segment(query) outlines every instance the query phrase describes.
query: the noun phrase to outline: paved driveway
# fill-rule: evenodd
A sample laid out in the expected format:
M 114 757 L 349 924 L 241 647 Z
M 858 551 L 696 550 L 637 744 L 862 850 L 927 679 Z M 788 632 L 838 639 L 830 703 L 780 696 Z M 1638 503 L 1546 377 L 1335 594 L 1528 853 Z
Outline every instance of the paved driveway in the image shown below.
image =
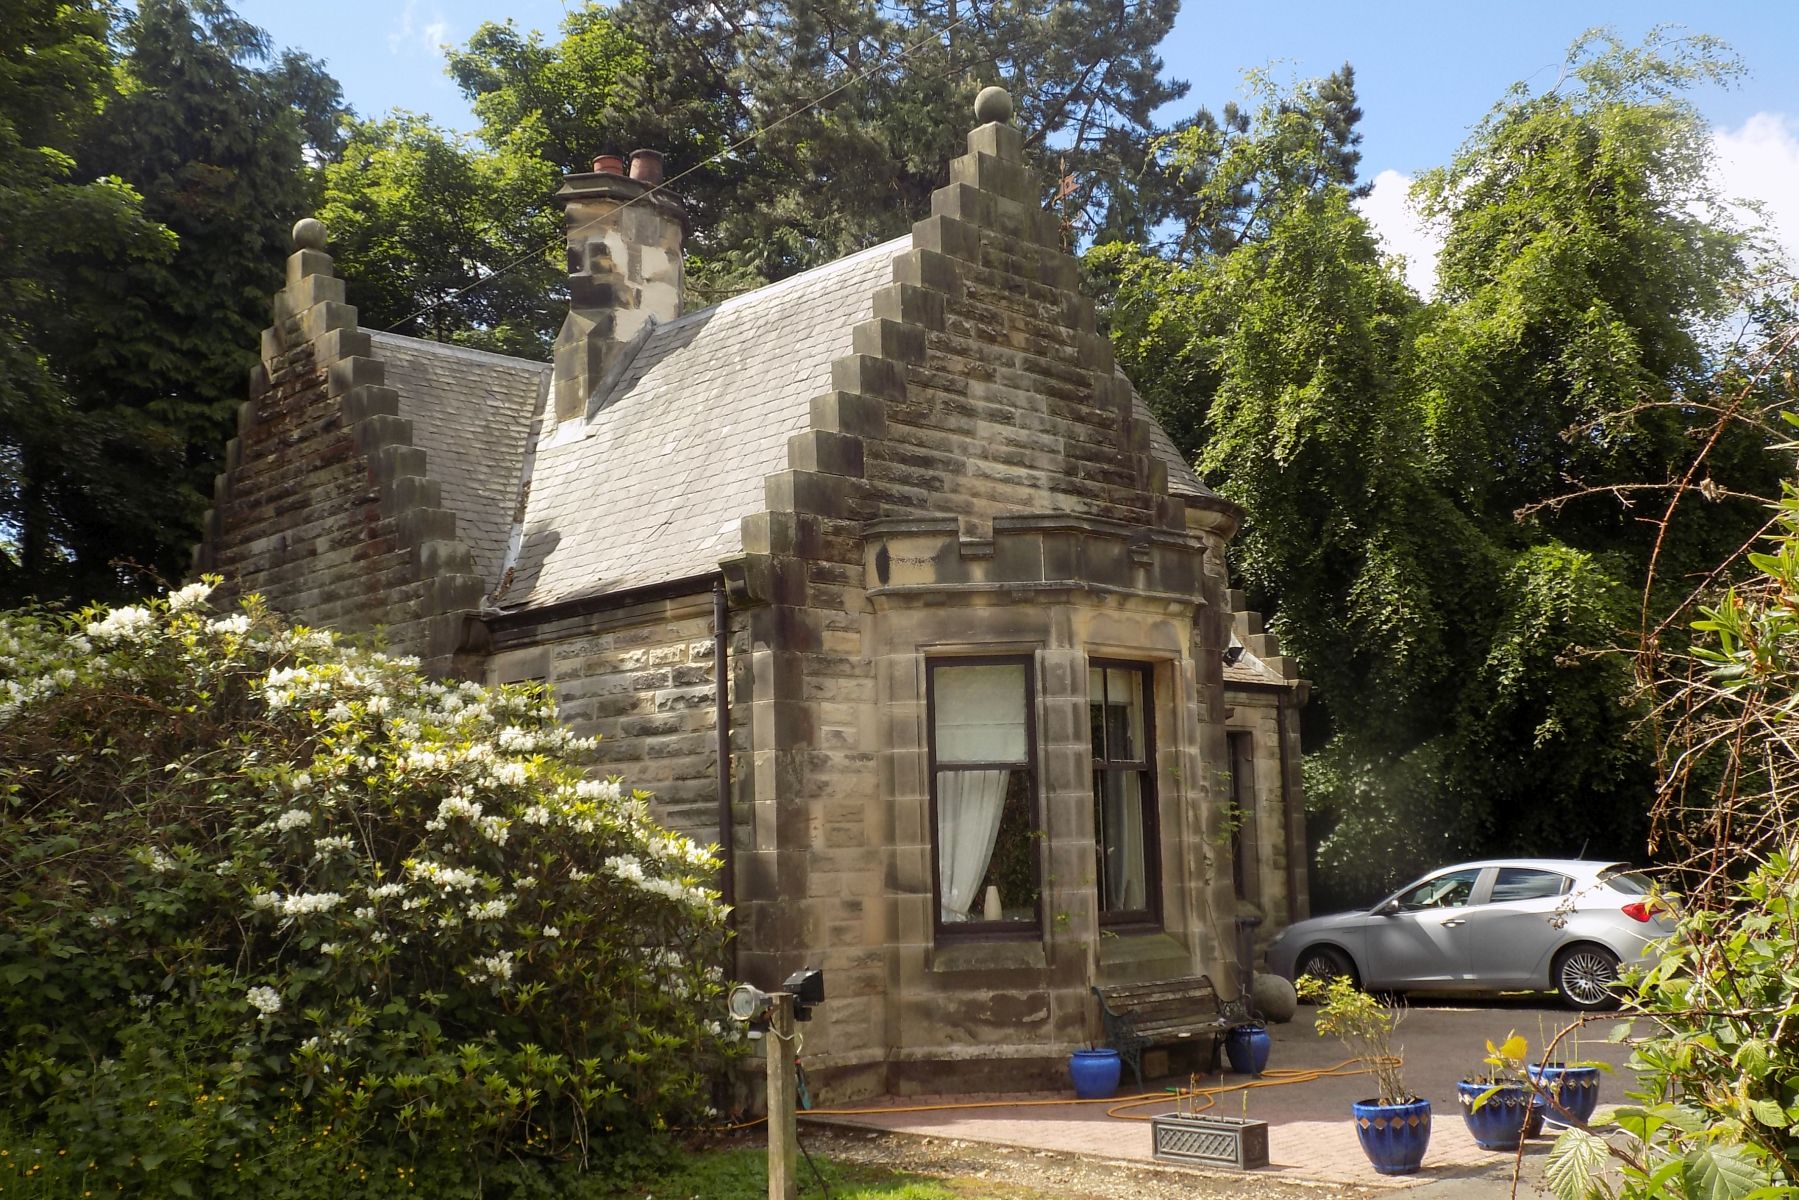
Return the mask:
M 1394 1040 L 1403 1054 L 1409 1088 L 1433 1102 L 1433 1132 L 1422 1172 L 1412 1177 L 1380 1177 L 1366 1164 L 1350 1120 L 1350 1105 L 1373 1091 L 1366 1075 L 1325 1076 L 1291 1084 L 1274 1077 L 1253 1083 L 1236 1074 L 1207 1080 L 1207 1086 L 1228 1088 L 1215 1097 L 1217 1112 L 1261 1118 L 1270 1122 L 1270 1177 L 1294 1181 L 1404 1189 L 1408 1200 L 1436 1197 L 1476 1198 L 1509 1195 L 1514 1154 L 1479 1150 L 1466 1131 L 1456 1097 L 1456 1081 L 1479 1066 L 1488 1038 L 1499 1041 L 1514 1030 L 1525 1036 L 1535 1057 L 1554 1034 L 1575 1022 L 1577 1014 L 1534 1001 L 1458 1002 L 1413 1000 Z M 1062 1103 L 1073 1095 L 915 1097 L 885 1101 L 878 1110 L 826 1118 L 886 1130 L 1125 1160 L 1150 1160 L 1148 1116 L 1173 1110 L 1172 1099 L 1152 1091 L 1149 1103 L 1127 1106 L 1128 1094 L 1108 1102 Z M 1293 1023 L 1274 1026 L 1270 1069 L 1317 1071 L 1332 1067 L 1346 1056 L 1338 1042 L 1315 1034 L 1312 1008 L 1302 1007 Z M 1602 1081 L 1601 1105 L 1619 1103 L 1636 1082 L 1622 1067 L 1629 1049 L 1605 1041 L 1613 1021 L 1597 1021 L 1579 1030 L 1579 1041 L 1564 1040 L 1558 1058 L 1607 1062 L 1615 1067 Z M 1521 1196 L 1534 1194 L 1550 1138 L 1527 1142 Z M 997 1100 L 998 1107 L 931 1107 Z M 1152 1089 L 1187 1083 L 1185 1078 L 1154 1081 Z

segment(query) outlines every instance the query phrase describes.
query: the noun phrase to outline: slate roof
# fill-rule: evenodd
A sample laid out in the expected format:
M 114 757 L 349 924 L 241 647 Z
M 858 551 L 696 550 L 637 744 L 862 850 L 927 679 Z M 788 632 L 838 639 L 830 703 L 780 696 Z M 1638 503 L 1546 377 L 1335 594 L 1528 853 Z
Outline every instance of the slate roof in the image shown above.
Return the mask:
M 764 477 L 787 468 L 786 442 L 809 425 L 811 399 L 830 388 L 832 360 L 850 352 L 853 326 L 872 316 L 873 293 L 892 279 L 892 260 L 911 249 L 908 235 L 653 328 L 587 409 L 593 416 L 543 428 L 527 468 L 525 516 L 517 546 L 507 562 L 514 574 L 499 603 L 512 610 L 703 575 L 741 549 L 740 520 L 764 507 Z M 1172 492 L 1210 496 L 1160 426 L 1151 420 L 1151 451 L 1168 466 Z
M 414 444 L 426 452 L 429 476 L 440 484 L 443 505 L 457 514 L 457 534 L 473 554 L 478 572 L 492 585 L 498 583 L 517 506 L 517 494 L 531 426 L 544 398 L 551 368 L 546 364 L 422 339 L 371 331 L 374 353 L 385 365 L 385 382 L 398 390 L 400 415 L 412 421 Z
M 787 439 L 809 425 L 811 398 L 829 389 L 832 361 L 850 351 L 852 326 L 872 316 L 873 292 L 890 281 L 892 259 L 910 247 L 906 236 L 653 328 L 589 421 L 544 429 L 532 468 L 523 537 L 506 606 L 541 604 L 704 574 L 741 549 L 739 520 L 764 506 L 763 477 L 787 468 Z

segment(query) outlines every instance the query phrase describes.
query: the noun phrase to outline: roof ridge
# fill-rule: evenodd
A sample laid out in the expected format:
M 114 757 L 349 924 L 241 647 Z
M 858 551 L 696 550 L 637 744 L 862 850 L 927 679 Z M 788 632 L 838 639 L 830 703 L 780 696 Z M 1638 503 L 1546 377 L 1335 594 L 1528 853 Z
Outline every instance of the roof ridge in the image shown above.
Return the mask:
M 890 256 L 898 252 L 893 248 L 912 239 L 912 235 L 909 231 L 896 237 L 754 289 L 736 295 L 704 308 L 684 313 L 675 320 L 660 324 L 658 328 L 663 331 L 680 327 L 683 323 L 783 293 L 800 286 L 821 273 L 850 268 L 884 252 Z
M 439 353 L 454 357 L 467 357 L 472 359 L 493 361 L 540 371 L 550 371 L 552 364 L 547 362 L 425 338 L 395 333 L 383 330 L 362 330 L 377 342 L 396 343 L 413 343 L 425 348 L 431 353 Z

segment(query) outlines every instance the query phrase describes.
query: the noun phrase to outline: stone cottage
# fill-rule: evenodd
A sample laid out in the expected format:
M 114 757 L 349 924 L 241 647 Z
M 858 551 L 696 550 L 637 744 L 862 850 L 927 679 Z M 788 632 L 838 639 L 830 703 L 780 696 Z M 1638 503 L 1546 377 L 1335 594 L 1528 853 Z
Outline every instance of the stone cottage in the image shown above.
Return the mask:
M 654 793 L 666 823 L 725 848 L 742 978 L 770 987 L 802 965 L 825 970 L 828 998 L 807 1030 L 807 1070 L 833 1096 L 1019 1085 L 1062 1072 L 1068 1051 L 1097 1032 L 1090 985 L 1208 973 L 1228 996 L 1237 987 L 1235 917 L 1256 911 L 1274 928 L 1307 913 L 1297 714 L 1306 687 L 1228 585 L 1224 552 L 1240 513 L 1201 484 L 1118 370 L 1030 169 L 1004 92 L 986 91 L 964 154 L 911 234 L 698 312 L 682 309 L 684 215 L 651 152 L 602 160 L 564 183 L 571 308 L 549 365 L 359 328 L 316 221 L 301 222 L 197 561 L 301 621 L 374 634 L 447 676 L 549 682 L 570 725 L 601 737 L 602 768 Z

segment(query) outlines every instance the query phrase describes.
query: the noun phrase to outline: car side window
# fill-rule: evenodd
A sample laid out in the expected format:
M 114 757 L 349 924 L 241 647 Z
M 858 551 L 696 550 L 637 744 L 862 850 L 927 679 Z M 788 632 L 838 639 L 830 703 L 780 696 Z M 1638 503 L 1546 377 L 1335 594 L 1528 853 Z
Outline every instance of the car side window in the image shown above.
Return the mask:
M 1467 905 L 1480 873 L 1477 869 L 1451 872 L 1426 881 L 1400 895 L 1398 901 L 1401 909 L 1407 911 L 1444 908 L 1457 908 Z
M 1500 868 L 1497 874 L 1490 899 L 1493 903 L 1551 898 L 1565 894 L 1572 882 L 1569 877 L 1555 872 L 1522 868 Z

